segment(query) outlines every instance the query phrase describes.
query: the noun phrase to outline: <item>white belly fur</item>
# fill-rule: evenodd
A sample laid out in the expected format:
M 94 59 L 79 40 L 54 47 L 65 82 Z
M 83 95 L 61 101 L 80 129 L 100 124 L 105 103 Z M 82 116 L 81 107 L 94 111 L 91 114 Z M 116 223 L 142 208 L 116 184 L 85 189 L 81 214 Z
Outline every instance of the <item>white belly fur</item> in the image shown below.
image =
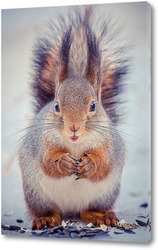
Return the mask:
M 106 196 L 109 197 L 109 191 L 110 193 L 117 184 L 118 186 L 118 182 L 120 175 L 117 170 L 110 174 L 106 179 L 96 183 L 90 181 L 86 179 L 75 180 L 76 176 L 65 177 L 60 179 L 52 179 L 47 176 L 41 171 L 39 174 L 41 178 L 38 178 L 38 182 L 42 190 L 42 195 L 41 199 L 49 204 L 54 203 L 57 205 L 61 212 L 65 213 L 70 212 L 77 213 L 84 210 L 88 208 L 89 204 L 96 201 L 96 200 L 104 198 L 106 204 Z

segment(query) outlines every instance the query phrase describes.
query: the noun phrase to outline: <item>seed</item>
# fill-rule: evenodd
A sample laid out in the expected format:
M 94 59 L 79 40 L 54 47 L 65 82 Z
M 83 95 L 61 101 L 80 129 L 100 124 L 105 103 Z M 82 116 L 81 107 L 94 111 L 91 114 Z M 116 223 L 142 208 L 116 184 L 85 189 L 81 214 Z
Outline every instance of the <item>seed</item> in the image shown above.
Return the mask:
M 108 228 L 105 224 L 101 224 L 100 226 L 101 230 L 105 232 L 106 230 L 107 232 L 107 228 Z
M 91 223 L 87 224 L 87 227 L 92 227 L 93 225 L 94 224 Z
M 113 232 L 116 234 L 123 234 L 124 232 L 124 230 L 120 230 L 118 229 Z
M 135 232 L 129 229 L 127 229 L 123 230 L 127 233 L 132 234 L 137 234 Z
M 23 220 L 19 219 L 17 219 L 16 222 L 19 223 L 23 223 Z
M 21 229 L 20 232 L 21 234 L 26 232 L 26 230 L 25 229 Z
M 78 160 L 79 162 L 80 163 L 84 160 L 81 158 Z
M 13 231 L 19 231 L 21 228 L 18 226 L 14 225 L 10 225 L 10 230 Z
M 143 221 L 139 220 L 137 220 L 135 221 L 139 224 L 137 225 L 143 226 L 147 226 L 147 223 Z
M 66 227 L 67 225 L 65 221 L 63 220 L 61 224 L 63 227 Z
M 146 202 L 142 204 L 139 206 L 145 208 L 148 207 L 148 203 Z
M 122 227 L 125 229 L 133 229 L 132 226 L 126 223 L 125 223 L 121 225 L 123 226 Z
M 118 224 L 119 226 L 123 226 L 121 225 L 126 223 L 127 222 L 123 219 L 119 221 Z
M 73 238 L 77 237 L 78 239 L 79 235 L 78 231 L 72 231 L 74 232 L 70 232 L 70 234 L 69 234 L 71 238 Z

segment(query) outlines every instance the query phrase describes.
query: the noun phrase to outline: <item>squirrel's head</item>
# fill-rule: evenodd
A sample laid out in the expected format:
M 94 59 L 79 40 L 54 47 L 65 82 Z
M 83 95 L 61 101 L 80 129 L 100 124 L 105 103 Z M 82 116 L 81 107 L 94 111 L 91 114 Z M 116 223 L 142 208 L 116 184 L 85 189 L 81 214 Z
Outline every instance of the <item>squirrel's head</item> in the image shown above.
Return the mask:
M 70 141 L 77 142 L 83 135 L 87 133 L 89 129 L 87 125 L 91 121 L 97 120 L 98 112 L 102 112 L 103 108 L 101 104 L 101 75 L 100 68 L 101 58 L 99 46 L 98 42 L 95 36 L 91 31 L 87 23 L 84 27 L 85 40 L 87 45 L 87 65 L 85 69 L 84 77 L 82 76 L 78 77 L 74 76 L 71 70 L 72 69 L 72 65 L 69 58 L 71 50 L 72 42 L 72 29 L 70 28 L 64 35 L 60 51 L 60 60 L 59 67 L 56 73 L 56 87 L 54 103 L 54 114 L 58 120 L 62 123 L 60 130 L 64 136 L 69 137 Z
M 55 93 L 54 106 L 52 107 L 56 120 L 60 121 L 60 131 L 65 136 L 69 137 L 70 141 L 76 142 L 85 134 L 89 131 L 87 124 L 92 125 L 92 122 L 103 119 L 101 116 L 104 112 L 101 102 L 101 74 L 100 69 L 101 59 L 101 55 L 98 42 L 95 36 L 91 31 L 88 25 L 86 25 L 85 30 L 87 45 L 87 56 L 86 65 L 84 76 L 79 77 L 73 74 L 72 65 L 69 59 L 70 55 L 71 48 L 72 42 L 72 32 L 71 28 L 65 33 L 62 42 L 60 53 L 59 67 L 56 73 L 56 88 Z M 103 116 L 105 120 L 105 113 Z
M 58 87 L 55 98 L 54 103 L 51 110 L 59 121 L 64 124 L 61 127 L 61 131 L 65 136 L 69 137 L 71 141 L 76 142 L 82 136 L 86 133 L 88 129 L 86 126 L 87 123 L 94 120 L 97 115 L 99 109 L 100 112 L 100 102 L 97 97 L 96 92 L 94 88 L 87 79 L 81 78 L 68 78 L 61 83 Z

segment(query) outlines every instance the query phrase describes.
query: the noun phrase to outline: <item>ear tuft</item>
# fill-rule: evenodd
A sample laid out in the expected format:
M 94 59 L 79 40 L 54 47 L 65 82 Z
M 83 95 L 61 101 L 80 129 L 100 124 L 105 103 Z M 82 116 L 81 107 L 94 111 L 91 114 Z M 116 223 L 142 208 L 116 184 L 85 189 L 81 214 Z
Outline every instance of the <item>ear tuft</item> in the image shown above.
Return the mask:
M 88 79 L 95 89 L 98 95 L 100 94 L 101 82 L 101 74 L 100 70 L 101 62 L 101 55 L 99 47 L 99 43 L 95 35 L 87 24 L 86 27 L 87 46 L 87 61 L 86 78 Z M 99 96 L 98 97 L 99 99 Z
M 57 76 L 57 80 L 59 83 L 66 79 L 67 77 L 68 79 L 69 73 L 69 57 L 70 49 L 72 41 L 72 27 L 69 27 L 69 28 L 64 35 L 63 35 L 61 48 L 59 54 L 60 59 L 59 62 L 59 66 L 60 64 Z

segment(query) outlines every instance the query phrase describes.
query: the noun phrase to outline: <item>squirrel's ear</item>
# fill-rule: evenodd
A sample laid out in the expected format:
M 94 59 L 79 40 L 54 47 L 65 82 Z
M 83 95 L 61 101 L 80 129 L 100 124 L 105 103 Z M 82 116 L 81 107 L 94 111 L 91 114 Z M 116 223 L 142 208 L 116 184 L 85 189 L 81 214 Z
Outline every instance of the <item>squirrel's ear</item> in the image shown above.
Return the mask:
M 101 74 L 100 70 L 101 66 L 101 55 L 98 42 L 95 35 L 92 33 L 89 27 L 89 26 L 86 27 L 87 45 L 87 61 L 86 76 L 87 80 L 91 83 L 95 90 L 97 94 L 97 98 L 100 99 L 101 97 Z
M 70 49 L 72 41 L 71 30 L 73 29 L 70 27 L 66 32 L 63 37 L 62 39 L 62 43 L 61 48 L 59 54 L 59 66 L 57 74 L 56 79 L 57 84 L 59 84 L 67 78 L 68 78 L 69 74 L 69 57 Z

